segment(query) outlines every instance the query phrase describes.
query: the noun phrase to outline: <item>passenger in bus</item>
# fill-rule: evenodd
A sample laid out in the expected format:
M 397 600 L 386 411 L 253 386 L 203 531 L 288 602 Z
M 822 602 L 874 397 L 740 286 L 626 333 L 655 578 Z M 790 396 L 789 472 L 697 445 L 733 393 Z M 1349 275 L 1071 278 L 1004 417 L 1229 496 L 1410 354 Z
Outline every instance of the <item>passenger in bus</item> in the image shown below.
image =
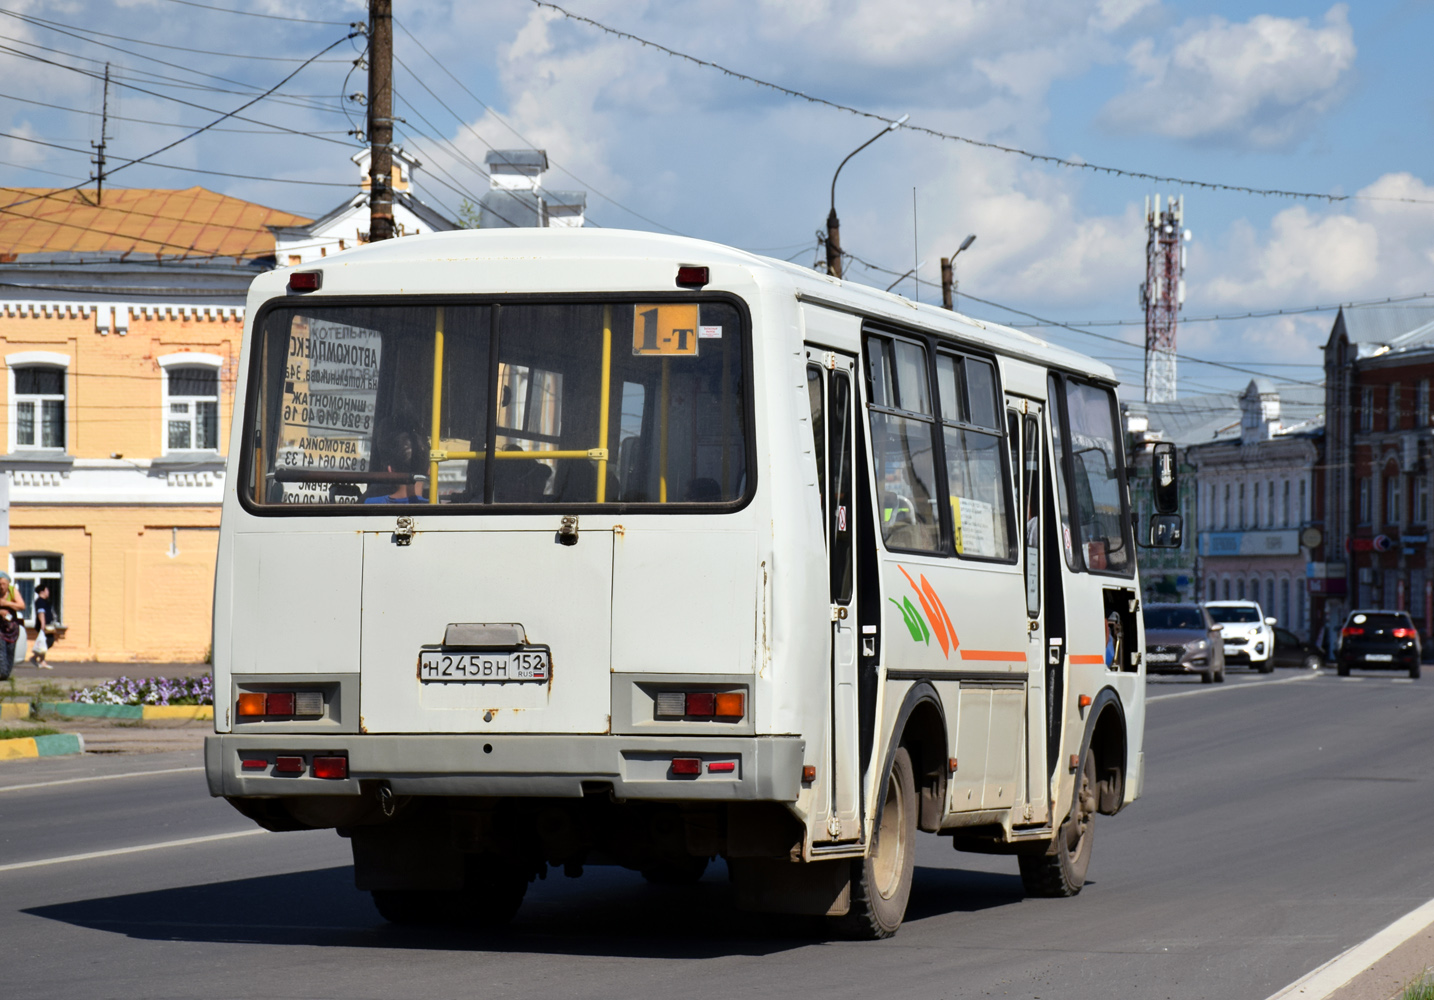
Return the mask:
M 494 501 L 501 503 L 539 503 L 548 499 L 545 495 L 547 484 L 552 475 L 552 468 L 536 459 L 501 458 L 496 460 L 494 479 Z M 509 444 L 500 450 L 504 452 L 524 452 L 523 448 L 516 444 Z
M 376 465 L 380 465 L 386 472 L 403 474 L 408 477 L 398 481 L 393 492 L 385 494 L 381 491 L 394 487 L 394 483 L 378 483 L 370 486 L 371 495 L 364 499 L 365 504 L 392 503 L 425 503 L 420 477 L 423 470 L 425 454 L 421 439 L 415 433 L 400 430 L 391 432 L 381 439 Z

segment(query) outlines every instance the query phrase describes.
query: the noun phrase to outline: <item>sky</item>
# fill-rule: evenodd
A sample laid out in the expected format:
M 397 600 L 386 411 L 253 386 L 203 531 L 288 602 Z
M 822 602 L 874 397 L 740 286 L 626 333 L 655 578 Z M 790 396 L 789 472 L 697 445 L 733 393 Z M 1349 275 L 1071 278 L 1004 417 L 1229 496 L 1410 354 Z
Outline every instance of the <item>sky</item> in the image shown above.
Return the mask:
M 1434 60 L 1434 0 L 1361 0 L 1360 4 L 1254 0 L 561 0 L 563 12 L 823 101 L 804 100 L 642 44 L 530 0 L 394 0 L 396 108 L 400 143 L 423 164 L 415 176 L 421 198 L 453 217 L 488 188 L 480 169 L 488 149 L 546 148 L 550 189 L 587 191 L 591 224 L 681 233 L 813 265 L 838 163 L 893 118 L 958 139 L 901 127 L 872 144 L 843 168 L 835 191 L 844 249 L 868 264 L 849 263 L 846 277 L 882 288 L 919 263 L 894 291 L 939 303 L 939 262 L 973 232 L 978 240 L 956 260 L 961 312 L 1014 325 L 1031 326 L 1028 314 L 1081 328 L 1039 326 L 1037 333 L 1116 365 L 1126 398 L 1141 398 L 1146 197 L 1183 195 L 1189 231 L 1185 304 L 1177 336 L 1181 396 L 1243 387 L 1255 373 L 1283 381 L 1317 381 L 1333 311 L 1215 321 L 1206 318 L 1409 297 L 1434 306 Z M 0 0 L 0 186 L 68 186 L 89 178 L 102 94 L 96 75 L 110 62 L 109 186 L 206 188 L 316 218 L 352 192 L 365 86 L 362 37 L 345 39 L 367 4 L 348 0 Z M 249 102 L 298 69 L 293 79 L 242 113 L 142 164 L 116 169 Z M 1351 200 L 1262 195 L 1133 177 L 1131 173 Z M 963 138 L 1057 158 L 1064 166 L 959 140 Z

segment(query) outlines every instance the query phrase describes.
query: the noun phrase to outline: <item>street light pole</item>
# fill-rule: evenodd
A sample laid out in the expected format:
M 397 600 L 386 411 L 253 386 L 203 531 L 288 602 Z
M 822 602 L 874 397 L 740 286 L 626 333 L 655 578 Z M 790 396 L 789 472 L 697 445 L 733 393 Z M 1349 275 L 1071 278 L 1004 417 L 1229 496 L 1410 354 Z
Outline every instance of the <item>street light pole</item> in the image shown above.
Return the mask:
M 951 256 L 941 258 L 941 274 L 943 306 L 948 309 L 954 309 L 954 291 L 955 287 L 954 274 L 954 261 L 957 255 L 971 246 L 977 236 L 971 233 Z
M 831 189 L 830 211 L 827 219 L 826 254 L 827 273 L 838 278 L 842 277 L 842 270 L 839 221 L 835 207 L 835 192 L 836 182 L 842 168 L 858 153 L 888 133 L 902 126 L 909 119 L 909 114 L 904 114 L 898 119 L 889 123 L 886 128 L 858 147 L 841 161 L 833 177 Z

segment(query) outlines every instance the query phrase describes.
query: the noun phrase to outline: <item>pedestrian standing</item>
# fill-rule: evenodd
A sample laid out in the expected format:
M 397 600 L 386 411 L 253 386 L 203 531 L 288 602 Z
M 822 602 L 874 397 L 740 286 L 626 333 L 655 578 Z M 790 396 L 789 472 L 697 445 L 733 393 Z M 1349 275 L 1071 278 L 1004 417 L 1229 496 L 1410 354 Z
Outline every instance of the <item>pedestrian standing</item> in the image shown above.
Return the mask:
M 9 679 L 14 666 L 16 643 L 23 628 L 23 618 L 26 606 L 8 574 L 0 571 L 0 681 Z
M 54 644 L 57 634 L 54 614 L 50 598 L 50 585 L 42 580 L 35 589 L 34 616 L 36 636 L 31 659 L 41 669 L 53 669 L 45 660 L 46 654 Z

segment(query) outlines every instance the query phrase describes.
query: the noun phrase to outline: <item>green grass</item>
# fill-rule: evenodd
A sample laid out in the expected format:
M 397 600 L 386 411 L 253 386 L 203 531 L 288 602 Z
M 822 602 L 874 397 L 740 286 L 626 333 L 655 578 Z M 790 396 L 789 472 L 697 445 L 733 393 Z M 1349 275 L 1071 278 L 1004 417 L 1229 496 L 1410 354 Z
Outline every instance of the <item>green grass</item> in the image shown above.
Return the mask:
M 1399 995 L 1398 1000 L 1434 1000 L 1434 972 L 1427 970 L 1419 976 L 1405 985 L 1403 992 Z
M 0 727 L 0 739 L 7 739 L 31 737 L 56 734 L 60 731 L 49 727 L 40 726 L 36 727 Z

